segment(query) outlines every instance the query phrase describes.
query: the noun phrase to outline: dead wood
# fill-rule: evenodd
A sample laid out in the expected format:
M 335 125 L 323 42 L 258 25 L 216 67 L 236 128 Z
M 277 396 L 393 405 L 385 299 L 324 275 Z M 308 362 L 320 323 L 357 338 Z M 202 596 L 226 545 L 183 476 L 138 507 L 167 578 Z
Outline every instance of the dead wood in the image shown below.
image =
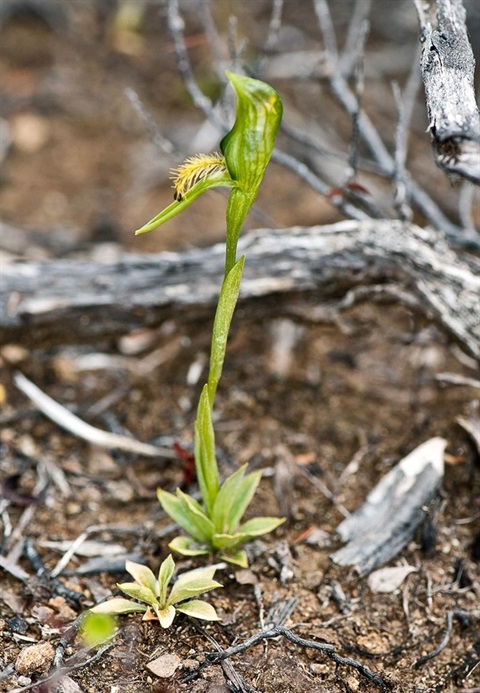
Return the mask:
M 243 301 L 260 297 L 273 297 L 278 308 L 278 295 L 312 291 L 318 302 L 340 302 L 348 291 L 357 287 L 387 284 L 389 300 L 404 300 L 409 297 L 416 310 L 441 325 L 473 356 L 480 360 L 480 262 L 472 256 L 456 254 L 437 231 L 398 221 L 345 221 L 334 225 L 274 230 L 259 229 L 240 240 L 239 252 L 248 255 L 241 295 Z M 0 288 L 0 344 L 16 342 L 32 347 L 97 341 L 118 336 L 140 327 L 155 326 L 172 317 L 190 320 L 212 314 L 223 275 L 223 244 L 184 253 L 163 253 L 156 255 L 127 255 L 118 263 L 109 265 L 85 261 L 57 261 L 42 263 L 8 263 L 3 267 Z M 398 295 L 391 289 L 398 286 Z
M 466 13 L 461 0 L 436 0 L 432 2 L 423 3 L 418 0 L 416 2 L 421 30 L 421 39 L 423 46 L 421 61 L 421 70 L 424 83 L 432 146 L 437 165 L 447 173 L 461 176 L 480 185 L 480 114 L 475 100 L 474 79 L 475 62 L 465 23 Z

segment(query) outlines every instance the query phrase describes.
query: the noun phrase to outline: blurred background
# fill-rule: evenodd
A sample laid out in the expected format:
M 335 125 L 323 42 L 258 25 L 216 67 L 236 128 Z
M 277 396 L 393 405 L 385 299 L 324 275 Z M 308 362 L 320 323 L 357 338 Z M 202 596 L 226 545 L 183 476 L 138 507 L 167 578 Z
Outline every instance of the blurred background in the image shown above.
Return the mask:
M 178 71 L 174 44 L 168 29 L 167 0 L 3 0 L 0 9 L 0 130 L 2 169 L 0 180 L 1 246 L 4 256 L 38 258 L 73 257 L 97 246 L 100 256 L 115 246 L 137 252 L 179 250 L 223 239 L 225 196 L 215 190 L 202 197 L 184 214 L 153 234 L 135 238 L 134 231 L 173 200 L 169 172 L 188 154 L 216 150 L 221 136 L 194 105 Z M 313 0 L 285 0 L 279 33 L 269 31 L 273 0 L 217 0 L 208 4 L 199 0 L 179 1 L 186 47 L 199 88 L 215 103 L 223 97 L 225 67 L 231 67 L 232 51 L 246 71 L 270 82 L 281 94 L 285 107 L 285 124 L 305 133 L 328 151 L 323 155 L 285 135 L 279 136 L 278 147 L 307 165 L 334 189 L 345 182 L 352 129 L 351 119 L 332 95 L 328 82 L 329 66 Z M 391 81 L 396 80 L 403 89 L 418 54 L 418 24 L 412 0 L 375 0 L 370 14 L 371 28 L 366 44 L 364 106 L 389 150 L 393 152 L 397 116 Z M 329 201 L 284 167 L 272 163 L 249 221 L 249 227 L 322 224 L 345 218 Z M 423 87 L 420 83 L 413 112 L 408 153 L 408 168 L 450 219 L 459 224 L 459 200 L 465 192 L 463 185 L 454 186 L 434 165 L 429 142 Z M 391 185 L 375 173 L 361 172 L 359 178 L 384 216 L 394 216 Z M 353 0 L 336 0 L 329 5 L 339 48 L 344 44 L 354 5 Z M 466 1 L 472 43 L 479 56 L 480 4 Z M 478 198 L 473 204 L 473 223 L 479 224 Z M 425 222 L 420 214 L 414 220 Z

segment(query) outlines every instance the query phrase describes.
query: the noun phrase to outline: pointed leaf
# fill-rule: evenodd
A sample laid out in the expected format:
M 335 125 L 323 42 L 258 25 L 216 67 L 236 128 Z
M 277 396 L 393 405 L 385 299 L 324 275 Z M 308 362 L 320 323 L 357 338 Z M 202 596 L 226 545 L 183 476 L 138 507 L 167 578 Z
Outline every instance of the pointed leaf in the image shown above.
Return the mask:
M 201 600 L 191 600 L 177 607 L 176 606 L 176 611 L 180 612 L 188 616 L 209 621 L 216 621 L 220 620 L 213 606 Z
M 176 582 L 172 588 L 167 603 L 173 605 L 200 594 L 223 586 L 216 581 L 206 578 L 198 578 L 188 583 L 184 581 L 179 586 Z
M 238 530 L 238 525 L 254 496 L 262 475 L 262 471 L 256 471 L 245 476 L 239 484 L 234 496 L 231 500 L 231 506 L 226 520 L 229 533 Z
M 234 184 L 229 175 L 226 173 L 221 176 L 214 178 L 201 180 L 186 193 L 179 202 L 176 200 L 161 212 L 134 233 L 140 235 L 152 231 L 162 224 L 171 219 L 188 207 L 202 194 L 211 188 L 222 187 L 232 187 Z
M 218 533 L 212 536 L 212 543 L 213 547 L 217 550 L 224 550 L 245 542 L 249 538 L 244 534 L 240 532 L 233 534 L 222 534 Z
M 247 541 L 255 537 L 271 532 L 285 522 L 285 518 L 265 517 L 258 517 L 250 520 L 241 525 L 239 529 L 240 532 L 245 535 Z
M 233 553 L 221 553 L 220 557 L 229 563 L 236 565 L 242 568 L 248 568 L 248 559 L 247 554 L 245 550 L 241 550 Z
M 203 543 L 208 541 L 207 535 L 201 531 L 195 517 L 189 512 L 188 507 L 184 501 L 170 493 L 157 488 L 157 497 L 163 509 L 172 519 L 198 542 Z
M 162 563 L 159 570 L 158 587 L 158 593 L 159 603 L 163 606 L 166 602 L 166 596 L 168 585 L 173 575 L 175 568 L 175 564 L 171 555 L 171 553 Z
M 213 523 L 195 499 L 181 491 L 181 489 L 177 489 L 176 492 L 177 496 L 185 506 L 186 510 L 190 513 L 191 520 L 195 522 L 203 534 L 206 538 L 207 543 L 210 543 L 212 535 L 215 529 Z
M 134 579 L 139 585 L 142 585 L 151 591 L 155 597 L 157 595 L 158 585 L 154 574 L 147 566 L 127 560 L 125 564 L 125 569 Z
M 225 355 L 228 336 L 233 315 L 238 299 L 243 270 L 245 262 L 245 256 L 242 256 L 230 270 L 224 280 L 222 286 L 216 311 L 212 335 L 212 341 L 208 382 L 208 391 L 210 407 L 212 407 L 217 387 L 222 373 Z
M 217 564 L 213 566 L 205 566 L 182 573 L 177 577 L 176 584 L 181 585 L 186 583 L 191 582 L 197 579 L 202 578 L 213 580 L 216 571 L 218 567 L 223 565 L 221 564 Z
M 171 550 L 179 553 L 186 556 L 191 556 L 208 555 L 211 551 L 208 549 L 198 547 L 200 546 L 191 539 L 191 538 L 183 536 L 178 536 L 169 543 L 168 545 Z
M 158 609 L 157 613 L 160 623 L 163 628 L 168 628 L 172 624 L 176 614 L 175 608 L 172 606 L 167 606 L 163 609 Z
M 238 490 L 242 480 L 243 480 L 247 464 L 244 464 L 223 482 L 220 488 L 215 501 L 212 513 L 212 520 L 218 533 L 227 533 L 232 529 L 236 529 L 230 527 L 227 519 L 232 507 L 232 500 Z
M 219 476 L 215 453 L 215 439 L 211 416 L 211 401 L 209 397 L 208 387 L 204 385 L 198 406 L 197 417 L 195 424 L 195 439 L 194 443 L 195 451 L 195 464 L 199 486 L 203 501 L 208 515 L 210 516 L 219 487 Z
M 134 599 L 150 604 L 156 601 L 156 594 L 151 592 L 149 589 L 137 583 L 132 583 L 117 583 L 117 587 L 123 591 L 126 594 Z
M 94 613 L 115 614 L 121 614 L 138 612 L 142 612 L 146 610 L 147 606 L 119 597 L 101 603 L 90 609 L 90 612 Z

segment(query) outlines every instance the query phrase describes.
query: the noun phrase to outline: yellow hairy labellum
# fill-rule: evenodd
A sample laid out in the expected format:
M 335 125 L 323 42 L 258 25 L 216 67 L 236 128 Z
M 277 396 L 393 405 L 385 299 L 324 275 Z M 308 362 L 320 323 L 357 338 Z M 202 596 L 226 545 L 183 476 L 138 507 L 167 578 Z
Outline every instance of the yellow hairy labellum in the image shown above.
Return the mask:
M 181 201 L 187 192 L 195 185 L 206 178 L 213 179 L 217 176 L 224 176 L 227 171 L 225 160 L 223 156 L 217 152 L 210 154 L 200 154 L 190 157 L 182 164 L 177 168 L 172 170 L 172 176 L 174 192 L 174 200 Z

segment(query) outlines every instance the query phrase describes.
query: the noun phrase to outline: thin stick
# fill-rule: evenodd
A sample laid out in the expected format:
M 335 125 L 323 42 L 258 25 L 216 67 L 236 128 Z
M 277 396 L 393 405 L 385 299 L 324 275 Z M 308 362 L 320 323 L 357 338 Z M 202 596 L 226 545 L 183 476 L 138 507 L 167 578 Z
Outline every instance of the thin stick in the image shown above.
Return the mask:
M 284 4 L 284 0 L 273 0 L 272 5 L 271 15 L 266 37 L 263 44 L 263 49 L 254 70 L 255 76 L 259 77 L 262 74 L 266 58 L 273 50 L 276 44 L 278 43 L 282 20 L 282 16 Z
M 328 198 L 330 203 L 344 213 L 347 217 L 358 220 L 367 220 L 369 217 L 366 213 L 341 199 L 329 197 L 331 191 L 331 187 L 321 179 L 306 165 L 291 155 L 276 149 L 275 148 L 271 160 L 282 165 L 295 173 L 303 180 L 309 184 L 312 189 Z
M 360 137 L 360 121 L 365 84 L 364 71 L 364 55 L 365 45 L 369 30 L 369 22 L 364 19 L 358 39 L 360 46 L 357 46 L 356 54 L 356 62 L 354 68 L 354 91 L 356 99 L 356 108 L 352 116 L 352 133 L 349 160 L 350 169 L 347 179 L 347 184 L 355 179 L 357 175 Z
M 332 73 L 335 70 L 338 63 L 338 52 L 337 41 L 329 6 L 326 0 L 314 0 L 313 3 L 318 22 L 322 29 L 323 38 L 325 51 L 327 56 L 327 63 Z
M 124 92 L 137 114 L 144 123 L 152 138 L 154 145 L 162 152 L 170 155 L 177 153 L 177 149 L 171 141 L 165 138 L 155 120 L 142 101 L 136 90 L 130 87 L 127 87 Z
M 240 644 L 229 648 L 221 652 L 210 653 L 207 659 L 212 663 L 221 661 L 237 654 L 241 654 L 253 646 L 264 640 L 274 639 L 280 636 L 284 637 L 295 645 L 316 650 L 322 652 L 338 665 L 343 665 L 351 667 L 358 671 L 362 676 L 381 688 L 382 691 L 392 690 L 390 686 L 382 678 L 357 661 L 347 657 L 342 657 L 335 652 L 335 646 L 330 644 L 309 640 L 299 637 L 283 626 L 278 626 L 271 629 L 256 634 Z
M 209 0 L 196 0 L 199 14 L 207 40 L 209 46 L 212 53 L 213 61 L 213 67 L 220 82 L 225 83 L 225 63 L 223 59 L 221 41 L 220 36 L 214 21 Z
M 32 382 L 19 372 L 14 374 L 14 383 L 35 405 L 42 413 L 55 423 L 74 435 L 100 447 L 126 451 L 149 457 L 162 457 L 170 459 L 176 459 L 176 454 L 168 448 L 162 448 L 141 442 L 123 435 L 108 432 L 94 427 L 84 421 L 44 393 Z
M 353 74 L 359 61 L 364 54 L 365 42 L 365 24 L 369 25 L 368 18 L 371 7 L 371 0 L 356 0 L 351 19 L 347 32 L 347 36 L 342 54 L 338 62 L 337 68 L 337 72 L 347 79 Z
M 205 115 L 214 124 L 222 131 L 226 131 L 226 125 L 218 116 L 214 109 L 211 100 L 200 90 L 194 77 L 187 51 L 183 32 L 184 26 L 184 21 L 179 12 L 178 0 L 168 0 L 167 17 L 169 30 L 173 39 L 179 72 L 182 76 L 185 86 L 194 103 Z

